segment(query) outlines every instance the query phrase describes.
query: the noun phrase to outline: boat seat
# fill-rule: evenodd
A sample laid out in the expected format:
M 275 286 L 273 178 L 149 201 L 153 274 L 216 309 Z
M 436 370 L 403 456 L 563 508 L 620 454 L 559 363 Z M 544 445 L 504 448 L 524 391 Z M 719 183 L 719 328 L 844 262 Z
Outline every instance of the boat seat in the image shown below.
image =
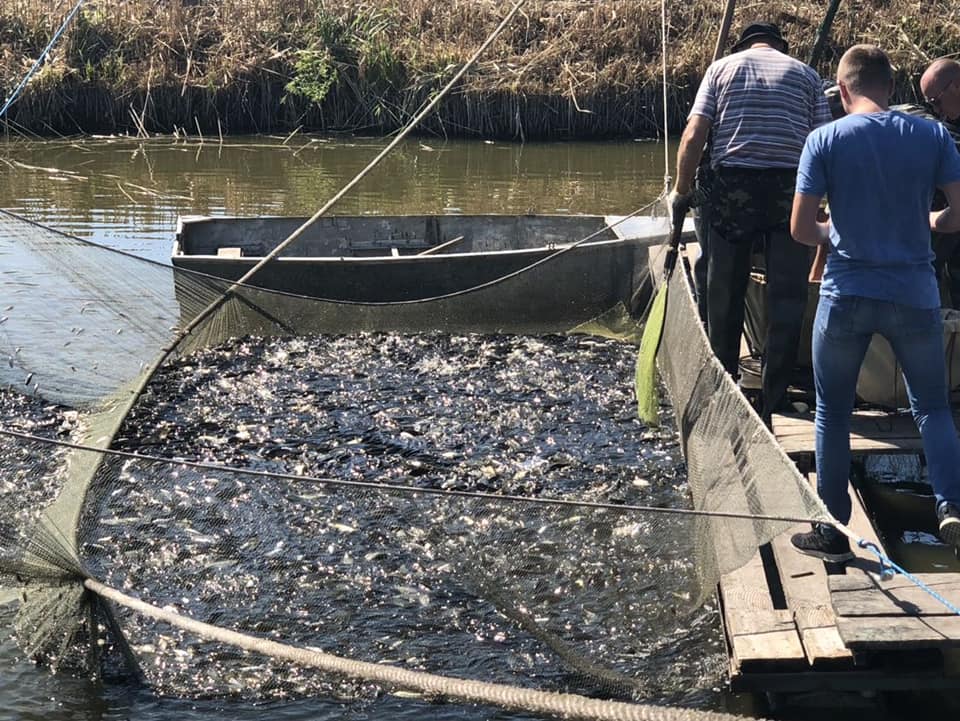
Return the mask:
M 414 255 L 431 247 L 424 239 L 388 239 L 376 240 L 348 241 L 345 247 L 341 249 L 340 255 L 360 257 L 390 255 L 394 256 L 407 255 Z

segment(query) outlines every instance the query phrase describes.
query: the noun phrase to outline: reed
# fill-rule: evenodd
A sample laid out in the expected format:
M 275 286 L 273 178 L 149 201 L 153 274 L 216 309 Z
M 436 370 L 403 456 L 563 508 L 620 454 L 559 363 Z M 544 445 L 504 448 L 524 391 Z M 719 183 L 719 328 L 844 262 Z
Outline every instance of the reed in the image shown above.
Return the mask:
M 9 113 L 10 126 L 41 134 L 112 133 L 170 133 L 179 127 L 211 137 L 220 133 L 312 131 L 392 132 L 408 120 L 482 41 L 511 4 L 505 0 L 186 0 L 89 0 L 41 70 Z M 660 0 L 528 0 L 520 16 L 423 130 L 435 134 L 538 138 L 653 136 L 662 131 Z M 844 48 L 858 42 L 876 42 L 888 50 L 898 69 L 898 100 L 916 98 L 916 78 L 929 59 L 956 52 L 960 44 L 960 6 L 952 0 L 845 0 L 818 71 L 830 77 Z M 671 132 L 679 130 L 713 46 L 723 4 L 714 0 L 687 0 L 668 3 L 668 111 Z M 0 0 L 0 89 L 4 96 L 14 88 L 73 5 L 75 0 Z M 822 0 L 741 1 L 735 29 L 749 19 L 773 20 L 781 25 L 797 57 L 808 57 L 826 5 Z

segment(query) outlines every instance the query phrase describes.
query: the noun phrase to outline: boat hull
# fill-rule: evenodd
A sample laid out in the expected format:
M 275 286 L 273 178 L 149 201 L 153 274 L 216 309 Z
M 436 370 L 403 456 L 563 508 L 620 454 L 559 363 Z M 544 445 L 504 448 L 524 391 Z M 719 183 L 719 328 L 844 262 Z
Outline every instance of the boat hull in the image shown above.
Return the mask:
M 361 257 L 280 256 L 261 268 L 248 284 L 254 287 L 341 304 L 335 313 L 322 313 L 329 324 L 336 315 L 335 331 L 369 330 L 507 332 L 550 332 L 567 330 L 623 304 L 625 308 L 642 307 L 649 297 L 648 246 L 660 242 L 663 230 L 659 225 L 639 230 L 635 224 L 620 234 L 607 229 L 602 239 L 577 242 L 607 227 L 607 218 L 596 216 L 528 216 L 518 219 L 502 216 L 472 216 L 469 223 L 437 229 L 427 238 L 392 237 L 381 244 L 394 244 L 387 255 L 370 240 L 363 243 L 348 234 L 345 218 L 337 218 L 338 235 L 324 247 L 379 252 Z M 171 262 L 178 268 L 236 282 L 262 260 L 262 255 L 246 256 L 243 247 L 261 252 L 276 244 L 278 235 L 290 232 L 291 219 L 277 219 L 283 226 L 263 235 L 266 219 L 250 219 L 253 230 L 239 226 L 234 218 L 227 227 L 196 226 L 217 235 L 218 246 L 231 248 L 231 258 L 213 254 L 214 246 L 201 241 L 202 255 L 189 255 L 191 225 L 182 221 Z M 526 244 L 532 244 L 539 227 L 546 241 L 539 247 L 509 248 L 508 227 Z M 452 251 L 421 254 L 424 244 L 427 249 L 453 242 Z M 375 229 L 380 236 L 417 235 L 383 227 Z M 419 217 L 412 225 L 431 225 Z

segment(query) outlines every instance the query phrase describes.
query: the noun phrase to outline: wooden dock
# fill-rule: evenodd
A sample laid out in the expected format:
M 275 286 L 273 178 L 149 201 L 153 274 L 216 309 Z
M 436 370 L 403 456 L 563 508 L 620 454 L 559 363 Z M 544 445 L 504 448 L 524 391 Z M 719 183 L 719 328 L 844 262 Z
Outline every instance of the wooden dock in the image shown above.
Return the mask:
M 929 689 L 960 690 L 960 616 L 902 576 L 882 581 L 877 556 L 866 549 L 853 548 L 857 558 L 844 566 L 826 563 L 794 551 L 789 541 L 791 534 L 809 529 L 799 525 L 761 548 L 749 564 L 720 579 L 719 595 L 729 653 L 730 675 L 734 689 L 788 694 L 793 693 L 848 691 L 870 692 Z M 852 430 L 852 448 L 855 455 L 923 452 L 917 432 L 910 415 L 856 413 Z M 813 414 L 774 416 L 774 432 L 784 448 L 805 469 L 813 468 Z M 920 573 L 916 575 L 953 605 L 960 607 L 960 572 Z M 883 549 L 858 493 L 851 488 L 853 511 L 850 527 L 861 537 Z
M 868 549 L 853 547 L 856 559 L 844 565 L 828 564 L 793 550 L 790 535 L 810 529 L 800 524 L 764 545 L 744 567 L 722 577 L 717 591 L 728 650 L 730 684 L 735 691 L 756 691 L 771 696 L 826 693 L 833 709 L 836 691 L 869 695 L 889 691 L 949 692 L 951 699 L 960 688 L 960 616 L 902 576 L 882 581 L 879 560 Z M 922 452 L 921 440 L 911 415 L 858 410 L 851 418 L 851 449 L 854 457 Z M 815 486 L 814 417 L 811 413 L 773 415 L 773 432 L 783 449 Z M 960 563 L 952 564 L 954 571 L 914 574 L 956 607 L 960 607 Z M 852 515 L 849 527 L 861 538 L 886 552 L 857 490 L 851 487 Z M 687 251 L 695 253 L 696 243 L 687 242 Z M 960 412 L 954 418 L 960 426 Z
M 851 424 L 851 451 L 854 456 L 872 454 L 920 453 L 924 449 L 915 424 L 910 413 L 892 413 L 871 410 L 861 411 L 853 413 Z M 812 459 L 814 452 L 814 417 L 811 413 L 774 415 L 773 430 L 784 451 L 790 456 L 798 460 Z M 955 411 L 954 417 L 955 423 L 960 423 L 960 411 Z

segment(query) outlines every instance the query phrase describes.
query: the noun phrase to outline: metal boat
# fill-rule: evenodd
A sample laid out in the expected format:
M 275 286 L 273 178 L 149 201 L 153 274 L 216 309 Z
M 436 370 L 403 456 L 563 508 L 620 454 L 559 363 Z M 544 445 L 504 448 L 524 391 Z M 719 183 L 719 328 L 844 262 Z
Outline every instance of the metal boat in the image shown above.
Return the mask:
M 356 304 L 405 304 L 462 296 L 463 313 L 470 316 L 457 326 L 471 330 L 470 318 L 476 319 L 476 330 L 514 329 L 519 318 L 524 329 L 566 330 L 622 303 L 635 308 L 645 303 L 650 291 L 647 268 L 648 247 L 663 242 L 664 227 L 648 218 L 589 215 L 410 215 L 406 216 L 322 216 L 276 258 L 256 273 L 248 285 L 297 295 Z M 171 261 L 174 266 L 229 280 L 238 280 L 307 220 L 294 217 L 212 217 L 192 216 L 179 218 Z

